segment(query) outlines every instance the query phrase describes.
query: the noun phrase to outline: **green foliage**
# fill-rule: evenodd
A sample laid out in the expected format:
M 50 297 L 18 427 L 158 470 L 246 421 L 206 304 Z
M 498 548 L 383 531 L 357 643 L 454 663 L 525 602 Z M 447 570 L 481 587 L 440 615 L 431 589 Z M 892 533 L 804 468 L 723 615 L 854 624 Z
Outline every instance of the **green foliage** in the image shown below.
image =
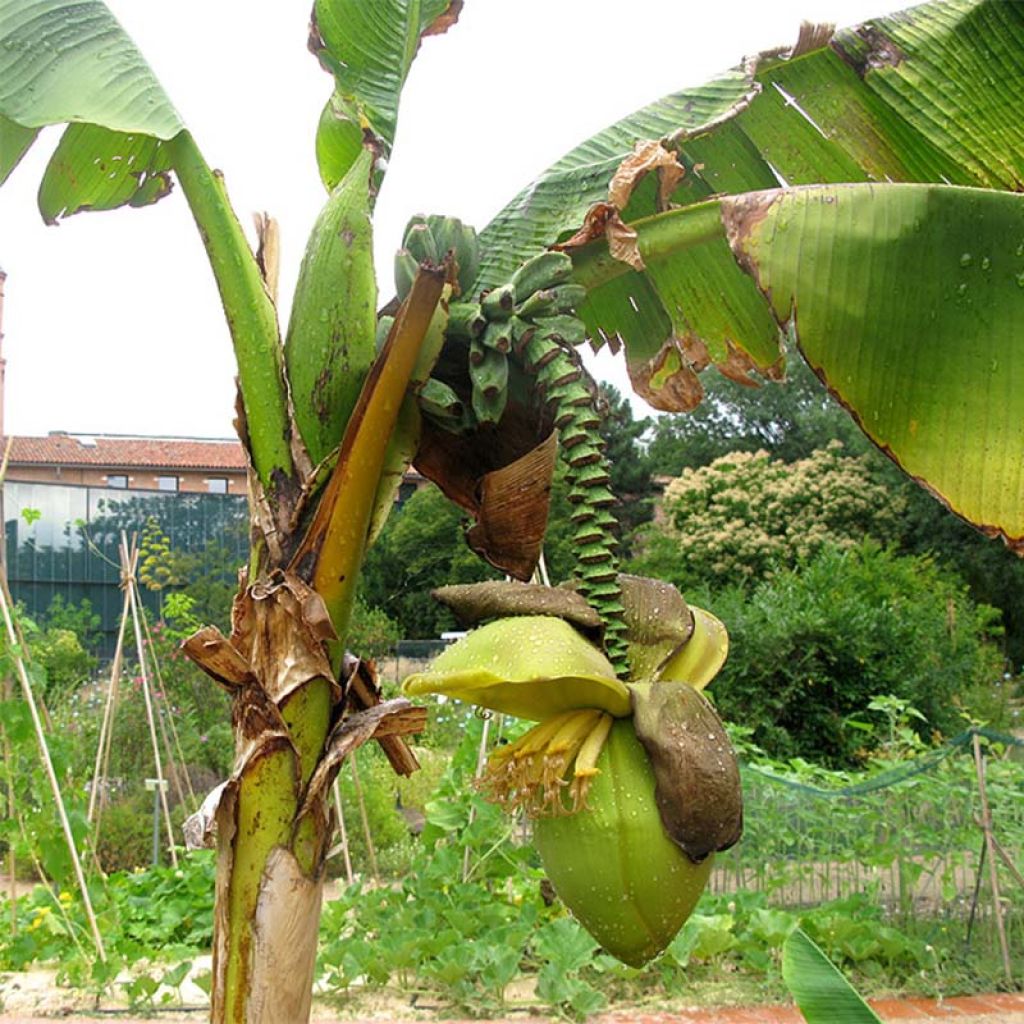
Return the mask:
M 666 488 L 663 503 L 667 526 L 657 532 L 660 542 L 634 560 L 634 571 L 674 581 L 685 592 L 703 584 L 714 586 L 755 581 L 779 569 L 793 566 L 828 546 L 850 548 L 869 536 L 883 541 L 894 536 L 901 507 L 874 479 L 866 459 L 845 457 L 841 443 L 834 442 L 791 464 L 772 458 L 765 452 L 734 452 L 696 470 L 687 470 Z
M 49 700 L 61 693 L 66 693 L 73 688 L 86 682 L 97 663 L 97 659 L 84 649 L 76 634 L 70 629 L 49 627 L 30 636 L 31 655 L 45 673 L 46 679 L 45 697 Z
M 787 380 L 782 384 L 768 382 L 758 387 L 745 386 L 711 371 L 701 377 L 707 393 L 700 406 L 690 413 L 657 417 L 649 447 L 650 468 L 654 475 L 678 477 L 685 469 L 702 467 L 730 453 L 764 451 L 787 462 L 808 457 L 812 452 L 838 439 L 854 456 L 873 450 L 867 440 L 800 357 L 791 355 L 786 364 Z
M 98 919 L 110 962 L 93 968 L 85 950 L 88 946 L 88 925 L 80 895 L 68 884 L 55 897 L 41 885 L 18 901 L 18 934 L 0 934 L 0 969 L 21 970 L 33 964 L 58 963 L 61 980 L 76 985 L 90 985 L 113 979 L 119 970 L 135 965 L 141 958 L 175 962 L 204 953 L 212 942 L 213 920 L 212 898 L 215 868 L 213 854 L 204 851 L 188 855 L 178 868 L 162 867 L 130 872 L 114 872 L 103 881 L 95 880 L 90 884 L 90 895 Z M 141 995 L 148 986 L 145 981 L 136 987 L 136 995 Z M 165 970 L 154 973 L 158 984 L 164 980 Z
M 244 551 L 247 525 L 243 517 L 222 515 L 220 519 L 219 528 L 209 542 L 194 551 L 171 547 L 168 564 L 174 579 L 191 600 L 191 610 L 199 625 L 216 624 L 225 628 L 229 622 L 231 606 L 238 585 L 238 573 L 243 561 L 239 552 Z M 163 614 L 166 619 L 175 614 L 168 609 L 169 593 L 163 596 Z
M 61 629 L 68 630 L 75 634 L 81 646 L 89 653 L 95 654 L 101 641 L 102 633 L 102 621 L 100 615 L 94 612 L 92 604 L 86 597 L 79 602 L 68 601 L 60 594 L 55 594 L 45 614 L 41 619 L 41 625 L 46 629 Z
M 458 627 L 452 614 L 430 597 L 430 589 L 446 584 L 472 582 L 498 576 L 497 572 L 481 561 L 467 546 L 462 535 L 463 513 L 430 484 L 414 493 L 400 510 L 393 512 L 376 542 L 367 555 L 362 577 L 362 595 L 368 606 L 381 609 L 400 624 L 405 638 L 436 638 L 444 631 Z
M 99 617 L 93 615 L 88 600 L 79 605 L 67 604 L 59 597 L 54 599 L 45 618 L 39 623 L 25 615 L 21 605 L 16 610 L 16 617 L 29 650 L 21 652 L 31 665 L 40 692 L 48 702 L 87 682 L 98 661 L 91 649 L 84 644 L 78 633 L 79 628 L 88 643 L 96 644 Z M 0 641 L 0 658 L 9 676 L 14 674 L 13 661 L 7 657 L 7 639 Z
M 346 636 L 346 647 L 361 657 L 377 659 L 386 656 L 394 647 L 402 635 L 400 626 L 383 609 L 368 606 L 363 599 L 357 597 Z
M 827 546 L 799 569 L 782 571 L 748 592 L 736 588 L 717 595 L 712 608 L 730 626 L 731 654 L 713 689 L 721 714 L 753 729 L 753 740 L 772 756 L 809 758 L 831 766 L 851 766 L 862 756 L 862 747 L 878 740 L 849 727 L 849 719 L 862 711 L 876 694 L 891 694 L 915 705 L 925 717 L 911 725 L 926 739 L 932 731 L 951 734 L 963 726 L 959 708 L 990 700 L 993 684 L 1002 677 L 1002 657 L 989 640 L 998 631 L 996 611 L 972 603 L 963 586 L 926 559 L 901 557 L 868 543 L 844 551 Z

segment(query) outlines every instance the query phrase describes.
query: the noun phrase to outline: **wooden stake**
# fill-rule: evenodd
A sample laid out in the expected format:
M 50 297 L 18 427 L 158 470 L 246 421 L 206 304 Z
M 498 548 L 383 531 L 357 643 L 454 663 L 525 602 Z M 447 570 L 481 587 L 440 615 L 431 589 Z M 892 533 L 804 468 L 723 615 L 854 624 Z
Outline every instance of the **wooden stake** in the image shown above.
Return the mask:
M 122 668 L 123 651 L 126 626 L 130 610 L 129 585 L 129 571 L 125 564 L 125 554 L 122 550 L 122 586 L 124 593 L 123 604 L 114 656 L 97 749 L 87 814 L 87 821 L 92 825 L 99 801 L 100 814 L 105 803 L 105 791 L 101 799 L 97 794 L 104 790 L 107 778 L 104 765 L 105 755 L 109 748 L 108 734 L 112 729 Z M 98 841 L 99 823 L 97 815 L 95 833 Z
M 199 802 L 193 789 L 185 758 L 171 708 L 167 696 L 167 690 L 164 683 L 151 631 L 149 626 L 145 608 L 140 602 L 140 608 L 143 628 L 149 648 L 154 673 L 159 689 L 168 708 L 167 722 L 172 736 L 178 764 L 190 797 L 190 811 L 198 810 Z M 181 799 L 184 804 L 184 795 L 181 793 Z M 181 790 L 179 783 L 178 788 L 180 794 Z
M 481 738 L 474 775 L 474 780 L 478 780 L 481 776 L 486 762 L 486 755 L 491 717 L 489 713 L 484 716 Z M 470 874 L 470 849 L 468 845 L 464 849 L 462 872 L 462 879 L 463 883 L 467 882 Z M 467 825 L 471 826 L 475 820 L 475 806 L 471 807 Z
M 0 571 L 0 605 L 10 646 L 10 652 L 16 667 L 25 701 L 29 707 L 45 771 L 50 785 L 73 866 L 99 959 L 106 963 L 106 954 L 85 880 L 84 874 L 53 765 L 38 709 L 25 664 L 21 656 L 11 610 L 12 604 L 5 571 Z
M 996 858 L 991 823 L 991 816 L 987 796 L 984 761 L 978 734 L 974 733 L 972 739 L 981 808 L 981 823 L 987 848 L 990 882 L 996 923 L 1005 974 L 1007 981 L 1012 981 L 1013 975 L 1001 904 Z
M 348 885 L 353 885 L 354 877 L 341 796 L 339 781 L 336 776 L 333 786 L 333 793 L 339 832 L 340 841 L 347 882 Z
M 375 848 L 370 828 L 356 761 L 356 754 L 354 750 L 350 756 L 353 779 L 366 844 L 372 872 L 376 883 L 380 885 L 380 878 Z
M 154 718 L 154 713 L 145 661 L 135 586 L 131 581 L 129 587 L 129 595 L 143 692 L 158 782 L 160 798 L 167 834 L 172 865 L 177 868 L 178 863 L 171 820 L 167 800 L 162 763 Z
M 0 735 L 2 743 L 7 785 L 6 804 L 6 813 L 9 819 L 14 820 L 16 811 L 13 771 L 13 754 L 9 738 L 4 728 L 0 724 Z M 12 935 L 16 935 L 18 931 L 17 920 L 17 883 L 16 860 L 14 843 L 9 841 L 7 854 L 8 868 L 8 882 Z M 13 698 L 11 679 L 5 678 L 3 682 L 3 691 L 2 700 L 6 702 Z

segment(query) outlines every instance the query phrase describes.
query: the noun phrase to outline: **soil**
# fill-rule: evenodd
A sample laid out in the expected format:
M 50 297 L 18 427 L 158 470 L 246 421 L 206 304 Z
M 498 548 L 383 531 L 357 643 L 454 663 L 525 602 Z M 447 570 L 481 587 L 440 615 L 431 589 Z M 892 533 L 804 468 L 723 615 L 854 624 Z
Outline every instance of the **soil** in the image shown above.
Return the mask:
M 208 1010 L 200 989 L 186 981 L 174 1003 L 186 1009 L 158 1009 L 143 1016 L 131 1016 L 125 1005 L 106 1000 L 100 1009 L 87 994 L 57 986 L 53 971 L 39 970 L 0 975 L 0 1024 L 45 1024 L 59 1019 L 63 1024 L 96 1024 L 100 1021 L 116 1021 L 120 1024 L 148 1024 L 155 1020 L 175 1024 L 200 1024 L 207 1019 Z M 933 1024 L 938 1018 L 966 1024 L 1024 1024 L 1024 994 L 959 997 L 939 1002 L 931 1000 L 891 1000 L 871 1001 L 883 1021 L 904 1024 Z M 787 1006 L 727 1007 L 684 1007 L 668 1011 L 647 1005 L 642 1008 L 622 1008 L 590 1018 L 590 1024 L 802 1024 L 803 1018 L 795 1008 Z M 313 1024 L 425 1024 L 464 1020 L 446 1014 L 441 1007 L 412 1008 L 406 999 L 383 997 L 363 1003 L 357 1011 L 334 1010 L 322 1005 L 314 1007 Z M 489 1024 L 544 1024 L 553 1018 L 523 1012 Z M 209 965 L 200 963 L 197 970 L 207 969 Z

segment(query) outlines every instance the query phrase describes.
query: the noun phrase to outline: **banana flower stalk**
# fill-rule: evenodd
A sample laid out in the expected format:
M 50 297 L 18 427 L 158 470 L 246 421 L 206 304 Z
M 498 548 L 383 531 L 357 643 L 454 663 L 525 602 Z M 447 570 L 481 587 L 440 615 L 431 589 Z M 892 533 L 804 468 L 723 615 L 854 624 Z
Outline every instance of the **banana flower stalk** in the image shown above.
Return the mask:
M 622 681 L 599 646 L 601 622 L 573 591 L 513 583 L 494 583 L 442 588 L 436 595 L 468 622 L 491 618 L 440 654 L 428 671 L 408 677 L 403 687 L 408 696 L 440 694 L 538 723 L 519 739 L 492 751 L 480 784 L 487 797 L 512 812 L 523 811 L 532 819 L 534 839 L 553 887 L 580 922 L 606 950 L 630 965 L 642 965 L 665 949 L 692 911 L 709 878 L 714 852 L 733 846 L 742 831 L 742 801 L 736 759 L 717 714 L 702 692 L 728 656 L 728 639 L 724 626 L 710 613 L 688 605 L 674 587 L 659 581 L 621 575 L 628 644 L 629 677 Z

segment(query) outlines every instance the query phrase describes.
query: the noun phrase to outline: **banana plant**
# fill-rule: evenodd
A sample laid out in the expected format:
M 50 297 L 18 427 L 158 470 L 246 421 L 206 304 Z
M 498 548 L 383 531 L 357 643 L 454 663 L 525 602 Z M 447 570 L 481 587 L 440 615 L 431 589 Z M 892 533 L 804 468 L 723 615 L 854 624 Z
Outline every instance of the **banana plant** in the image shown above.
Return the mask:
M 991 0 L 942 0 L 841 32 L 807 25 L 792 48 L 762 52 L 707 84 L 656 101 L 575 148 L 511 201 L 481 233 L 441 214 L 411 221 L 395 261 L 396 297 L 378 297 L 371 257 L 372 208 L 394 143 L 400 92 L 421 40 L 455 24 L 459 0 L 315 0 L 309 45 L 335 85 L 317 129 L 316 156 L 328 197 L 310 236 L 286 327 L 277 322 L 274 225 L 262 222 L 258 251 L 250 250 L 224 188 L 147 64 L 100 0 L 0 0 L 0 183 L 46 126 L 66 125 L 38 191 L 43 218 L 157 202 L 177 183 L 187 199 L 215 275 L 239 365 L 238 429 L 250 461 L 251 558 L 239 585 L 230 636 L 207 627 L 185 649 L 233 698 L 237 762 L 189 828 L 192 842 L 215 841 L 218 851 L 212 1013 L 215 1023 L 308 1020 L 324 862 L 333 826 L 326 794 L 344 756 L 374 737 L 401 773 L 416 767 L 402 736 L 421 727 L 424 714 L 407 701 L 380 702 L 371 665 L 345 652 L 348 619 L 364 554 L 386 518 L 398 480 L 411 461 L 473 518 L 468 543 L 521 584 L 442 596 L 481 626 L 406 689 L 414 694 L 444 690 L 539 722 L 521 742 L 494 754 L 484 783 L 495 800 L 534 815 L 538 845 L 563 897 L 604 945 L 632 963 L 655 955 L 694 906 L 715 851 L 736 840 L 741 818 L 734 758 L 701 690 L 726 656 L 722 625 L 669 589 L 619 574 L 595 393 L 577 353 L 583 343 L 623 350 L 635 389 L 659 409 L 687 410 L 699 402 L 706 367 L 748 384 L 779 378 L 784 347 L 795 345 L 878 446 L 956 512 L 1019 551 L 1024 545 L 1024 391 L 1017 345 L 1024 313 L 1024 132 L 1015 105 L 1024 85 L 1024 7 Z M 542 549 L 551 473 L 560 453 L 571 483 L 577 570 L 568 590 L 528 585 Z

